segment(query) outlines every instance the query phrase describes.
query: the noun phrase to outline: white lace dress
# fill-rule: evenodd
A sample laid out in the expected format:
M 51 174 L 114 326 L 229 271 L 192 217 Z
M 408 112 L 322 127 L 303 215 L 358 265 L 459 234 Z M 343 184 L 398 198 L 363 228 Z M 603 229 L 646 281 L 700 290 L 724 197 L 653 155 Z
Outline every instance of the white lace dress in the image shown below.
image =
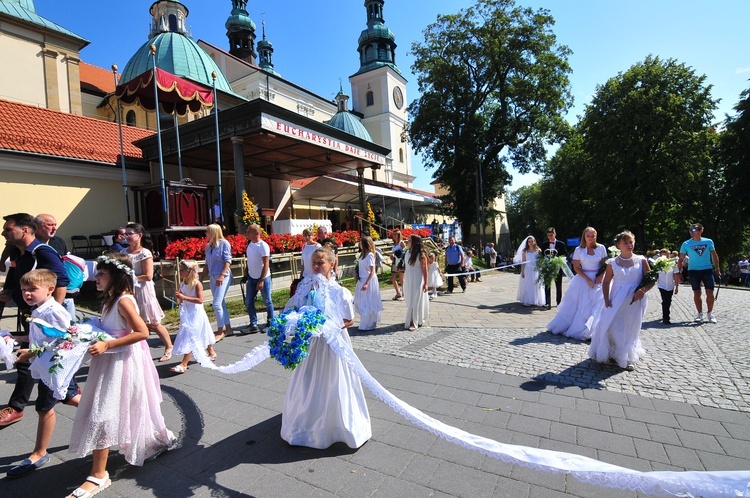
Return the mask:
M 525 306 L 545 306 L 544 284 L 538 280 L 539 276 L 536 266 L 538 257 L 542 251 L 532 252 L 525 252 L 527 262 L 523 268 L 523 277 L 519 276 L 519 281 L 517 293 L 517 300 Z
M 626 368 L 628 364 L 635 365 L 644 352 L 639 336 L 643 319 L 648 303 L 647 297 L 630 304 L 634 293 L 642 279 L 642 267 L 645 257 L 634 255 L 629 260 L 618 257 L 608 261 L 612 268 L 613 274 L 609 296 L 612 307 L 606 308 L 603 301 L 595 313 L 592 329 L 591 344 L 589 350 L 589 356 L 599 362 L 606 362 L 612 359 L 622 368 Z M 629 267 L 625 266 L 630 260 L 633 264 Z
M 419 257 L 413 265 L 409 264 L 410 256 L 410 252 L 407 250 L 404 257 L 405 263 L 405 269 L 403 285 L 403 291 L 407 308 L 405 320 L 405 327 L 409 328 L 412 324 L 417 327 L 423 326 L 427 321 L 429 314 L 429 307 L 430 303 L 428 293 L 423 291 L 424 283 Z
M 365 291 L 361 290 L 367 279 L 370 271 L 375 265 L 375 257 L 373 253 L 370 253 L 358 261 L 358 274 L 359 278 L 356 285 L 354 300 L 355 307 L 360 316 L 359 331 L 374 330 L 381 319 L 381 314 L 383 307 L 377 275 L 373 276 Z
M 564 296 L 557 310 L 556 316 L 548 323 L 547 328 L 552 333 L 580 340 L 586 340 L 590 338 L 594 312 L 603 301 L 600 283 L 590 287 L 585 279 L 577 274 L 571 279 Z M 574 252 L 573 259 L 579 261 L 587 277 L 592 281 L 596 281 L 596 275 L 599 270 L 602 259 L 607 257 L 605 246 L 599 245 L 593 250 L 593 254 L 589 254 L 586 248 L 577 247 Z
M 282 418 L 281 437 L 291 445 L 325 449 L 337 442 L 342 442 L 351 448 L 358 448 L 372 437 L 371 423 L 363 389 L 360 380 L 351 367 L 336 355 L 323 337 L 312 337 L 308 355 L 292 373 L 285 399 Z M 343 326 L 343 319 L 354 319 L 353 300 L 351 293 L 333 280 L 326 280 L 317 274 L 300 282 L 295 294 L 286 305 L 286 309 L 308 305 L 312 305 L 324 312 L 327 320 L 340 324 L 341 339 L 351 348 L 351 342 L 347 331 Z
M 203 305 L 185 301 L 180 304 L 179 312 L 180 314 L 180 325 L 174 343 L 173 350 L 173 354 L 184 354 L 191 353 L 197 348 L 205 349 L 206 347 L 215 343 L 215 336 L 207 315 Z M 189 297 L 196 297 L 197 291 L 195 286 L 190 287 L 183 283 L 180 288 L 181 293 Z
M 175 438 L 172 432 L 167 429 L 160 408 L 162 400 L 158 375 L 144 339 L 134 344 L 111 350 L 92 359 L 76 415 L 70 440 L 69 451 L 78 457 L 82 457 L 95 450 L 118 446 L 126 461 L 132 465 L 143 465 L 144 461 L 172 444 Z M 130 295 L 123 295 L 101 318 L 101 328 L 116 338 L 132 333 L 117 308 L 120 299 L 135 299 Z

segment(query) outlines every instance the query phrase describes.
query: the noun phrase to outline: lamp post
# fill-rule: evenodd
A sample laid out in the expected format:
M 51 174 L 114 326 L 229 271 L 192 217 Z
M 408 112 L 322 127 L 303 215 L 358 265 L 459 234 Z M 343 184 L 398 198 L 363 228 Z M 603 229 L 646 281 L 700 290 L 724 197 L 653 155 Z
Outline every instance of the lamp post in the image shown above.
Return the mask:
M 218 74 L 214 71 L 212 71 L 212 80 L 214 108 L 215 121 L 216 141 L 217 165 L 219 202 L 220 220 L 225 220 L 223 209 L 224 205 L 223 200 L 221 168 L 220 138 L 219 131 L 218 104 L 216 82 Z M 236 182 L 244 182 L 244 178 L 237 178 Z
M 169 222 L 166 218 L 167 208 L 167 203 L 165 182 L 164 175 L 163 152 L 162 148 L 161 129 L 159 115 L 158 87 L 157 78 L 156 51 L 156 46 L 152 43 L 149 48 L 153 63 L 153 74 L 155 107 L 155 111 L 157 130 L 157 138 L 160 173 L 160 181 L 162 200 L 164 226 L 166 227 Z
M 117 96 L 116 90 L 114 95 L 117 105 L 117 117 L 119 137 L 120 153 L 121 166 L 122 170 L 123 184 L 124 195 L 126 211 L 126 218 L 129 223 L 130 221 L 130 212 L 128 192 L 127 178 L 125 160 L 123 135 L 121 111 L 121 107 L 120 100 Z M 117 65 L 113 63 L 111 67 L 112 69 L 115 87 L 116 89 L 118 85 L 118 75 L 117 71 L 118 69 Z

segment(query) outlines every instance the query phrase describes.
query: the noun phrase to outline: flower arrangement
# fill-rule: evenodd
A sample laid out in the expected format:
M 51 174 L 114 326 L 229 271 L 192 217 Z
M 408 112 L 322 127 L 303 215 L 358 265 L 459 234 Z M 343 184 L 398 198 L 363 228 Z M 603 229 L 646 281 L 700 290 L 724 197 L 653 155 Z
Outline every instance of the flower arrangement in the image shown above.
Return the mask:
M 607 252 L 610 259 L 614 258 L 620 255 L 621 251 L 614 245 L 607 247 Z M 604 274 L 606 270 L 607 264 L 607 260 L 601 262 L 600 267 L 597 272 L 596 277 Z
M 258 211 L 257 205 L 251 200 L 247 194 L 247 192 L 243 192 L 242 197 L 242 201 L 243 209 L 242 213 L 238 213 L 241 222 L 248 225 L 255 223 L 260 223 L 260 217 Z
M 380 239 L 380 235 L 373 225 L 375 221 L 375 215 L 370 203 L 367 201 L 367 218 L 369 229 L 369 234 L 372 239 L 376 240 Z
M 267 333 L 269 337 L 268 342 L 271 356 L 275 359 L 286 369 L 294 370 L 307 355 L 311 338 L 318 329 L 325 323 L 326 319 L 321 311 L 311 306 L 302 307 L 288 310 L 273 318 Z
M 536 266 L 539 275 L 537 281 L 544 283 L 545 287 L 549 287 L 558 275 L 560 271 L 566 272 L 566 270 L 570 271 L 564 256 L 556 256 L 554 257 L 544 257 L 538 258 Z
M 39 358 L 45 353 L 49 353 L 47 360 L 50 366 L 48 370 L 49 374 L 56 374 L 62 367 L 61 358 L 83 344 L 88 345 L 101 340 L 105 341 L 112 339 L 110 335 L 85 320 L 79 323 L 73 323 L 65 330 L 58 329 L 43 320 L 29 316 L 27 320 L 37 325 L 42 332 L 44 336 L 51 339 L 40 344 L 30 346 L 30 352 Z
M 430 228 L 422 228 L 416 229 L 408 228 L 399 229 L 404 240 L 409 239 L 412 234 L 416 234 L 422 238 L 428 238 L 432 236 Z M 392 231 L 388 231 L 388 236 L 391 237 Z
M 658 280 L 658 274 L 661 272 L 672 273 L 676 266 L 676 261 L 674 258 L 660 257 L 655 260 L 649 271 L 647 271 L 643 276 L 640 283 L 635 291 L 642 290 L 645 292 L 649 289 L 646 288 L 655 284 Z M 634 303 L 634 296 L 631 300 L 630 304 Z

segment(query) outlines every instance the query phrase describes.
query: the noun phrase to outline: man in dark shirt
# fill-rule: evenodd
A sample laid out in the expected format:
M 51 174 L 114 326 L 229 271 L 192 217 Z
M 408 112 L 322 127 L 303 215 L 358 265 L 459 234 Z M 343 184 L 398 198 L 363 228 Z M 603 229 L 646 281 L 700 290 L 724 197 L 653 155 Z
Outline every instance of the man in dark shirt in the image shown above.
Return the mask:
M 546 232 L 548 240 L 543 242 L 539 246 L 543 255 L 550 258 L 561 256 L 567 259 L 567 249 L 565 243 L 556 239 L 556 231 L 554 227 L 549 227 Z M 559 271 L 555 279 L 556 293 L 556 302 L 558 306 L 562 298 L 562 284 L 563 272 Z M 547 310 L 551 308 L 551 286 L 545 286 L 545 297 Z
M 453 274 L 458 274 L 458 280 L 463 292 L 466 292 L 466 278 L 463 274 L 464 268 L 464 253 L 462 248 L 456 244 L 455 237 L 451 236 L 449 239 L 449 245 L 445 248 L 446 266 L 446 273 L 450 275 Z M 447 293 L 452 293 L 454 286 L 454 276 L 447 276 L 448 286 Z
M 19 283 L 21 277 L 33 269 L 47 269 L 53 271 L 58 278 L 53 296 L 59 303 L 63 302 L 69 281 L 60 256 L 54 249 L 41 243 L 35 236 L 37 225 L 35 218 L 27 213 L 18 213 L 5 216 L 2 234 L 6 239 L 8 243 L 16 247 L 21 253 L 16 262 L 14 278 L 11 289 L 7 289 L 0 292 L 0 301 L 7 302 L 12 298 L 22 315 L 30 314 L 30 309 L 23 299 Z M 0 410 L 0 427 L 9 425 L 19 421 L 23 418 L 23 411 L 28 402 L 35 383 L 29 371 L 30 362 L 16 362 L 17 380 L 7 408 Z M 23 325 L 26 335 L 28 335 L 28 323 L 23 319 Z M 22 343 L 20 347 L 28 347 L 28 343 Z
M 40 242 L 48 244 L 56 250 L 58 254 L 62 256 L 67 254 L 67 247 L 63 238 L 56 236 L 57 228 L 57 222 L 54 216 L 47 214 L 39 214 L 36 218 L 37 228 L 35 236 Z

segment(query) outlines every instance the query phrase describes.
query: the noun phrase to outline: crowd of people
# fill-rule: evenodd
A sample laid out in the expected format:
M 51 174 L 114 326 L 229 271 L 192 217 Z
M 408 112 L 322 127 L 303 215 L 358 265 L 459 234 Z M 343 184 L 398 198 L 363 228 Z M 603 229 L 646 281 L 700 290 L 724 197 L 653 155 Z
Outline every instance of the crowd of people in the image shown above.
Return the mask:
M 190 259 L 179 262 L 180 285 L 175 296 L 180 305 L 180 324 L 174 343 L 162 322 L 164 314 L 156 296 L 154 284 L 154 259 L 148 232 L 139 223 L 129 223 L 116 231 L 110 251 L 97 259 L 95 284 L 103 296 L 100 326 L 111 338 L 94 342 L 87 348 L 92 362 L 83 390 L 72 380 L 59 400 L 47 384 L 31 375 L 31 347 L 44 343 L 44 333 L 35 322 L 24 322 L 24 335 L 2 339 L 21 343 L 16 365 L 16 382 L 7 407 L 0 411 L 0 427 L 20 421 L 36 384 L 38 427 L 34 450 L 7 473 L 10 479 L 25 476 L 50 461 L 47 448 L 55 426 L 54 406 L 59 401 L 78 408 L 70 440 L 70 451 L 81 457 L 93 452 L 91 475 L 71 496 L 91 496 L 111 484 L 107 468 L 109 448 L 117 445 L 128 463 L 138 465 L 170 448 L 175 438 L 161 415 L 160 383 L 145 340 L 154 331 L 165 347 L 159 363 L 181 354 L 183 359 L 169 370 L 184 375 L 194 354 L 204 354 L 216 362 L 215 344 L 234 333 L 225 296 L 233 280 L 231 248 L 219 224 L 208 225 L 204 265 Z M 652 268 L 647 258 L 634 253 L 635 237 L 626 230 L 615 237 L 616 255 L 609 255 L 592 227 L 586 227 L 572 257 L 573 276 L 563 297 L 561 272 L 552 279 L 556 289 L 557 315 L 547 324 L 548 331 L 583 341 L 590 340 L 589 356 L 597 362 L 612 362 L 631 372 L 644 352 L 639 335 L 647 303 L 647 291 L 656 284 L 662 297 L 663 324 L 669 324 L 671 296 L 679 291 L 682 268 L 686 266 L 696 308 L 696 321 L 717 322 L 713 312 L 714 276 L 720 277 L 718 257 L 712 241 L 703 237 L 703 226 L 695 223 L 676 257 L 664 248 L 659 255 L 677 262 L 654 281 L 643 280 Z M 294 370 L 285 399 L 281 435 L 290 444 L 323 449 L 338 441 L 357 449 L 371 437 L 370 419 L 360 381 L 350 365 L 337 356 L 322 337 L 312 337 L 306 359 Z M 344 344 L 351 346 L 348 330 L 359 314 L 358 331 L 376 330 L 384 309 L 377 275 L 378 253 L 370 236 L 361 237 L 356 265 L 356 286 L 354 295 L 338 283 L 338 248 L 323 226 L 315 234 L 305 229 L 300 278 L 284 310 L 308 306 L 316 307 L 335 328 Z M 63 305 L 69 281 L 62 259 L 67 250 L 63 239 L 55 240 L 56 222 L 52 216 L 20 213 L 4 217 L 3 235 L 8 242 L 2 258 L 14 262 L 0 297 L 3 303 L 13 300 L 21 312 L 65 330 L 73 318 Z M 451 236 L 445 249 L 445 269 L 439 267 L 436 254 L 427 252 L 418 234 L 404 240 L 398 229 L 393 231 L 391 278 L 396 301 L 404 301 L 404 329 L 413 332 L 429 323 L 430 301 L 438 296 L 437 289 L 445 284 L 449 295 L 469 282 L 481 282 L 481 273 L 473 267 L 473 251 L 463 249 Z M 275 312 L 271 296 L 270 247 L 260 238 L 261 228 L 255 224 L 248 226 L 244 282 L 249 325 L 242 333 L 253 333 L 271 327 Z M 539 277 L 537 260 L 567 255 L 567 249 L 550 226 L 541 245 L 532 235 L 524 238 L 513 260 L 520 269 L 517 299 L 524 305 L 551 308 L 551 289 Z M 204 307 L 204 280 L 208 278 L 216 324 L 214 332 Z M 490 242 L 484 250 L 489 268 L 496 268 L 502 259 Z M 266 325 L 259 324 L 255 301 L 259 292 L 266 308 Z M 703 315 L 703 289 L 707 312 Z

